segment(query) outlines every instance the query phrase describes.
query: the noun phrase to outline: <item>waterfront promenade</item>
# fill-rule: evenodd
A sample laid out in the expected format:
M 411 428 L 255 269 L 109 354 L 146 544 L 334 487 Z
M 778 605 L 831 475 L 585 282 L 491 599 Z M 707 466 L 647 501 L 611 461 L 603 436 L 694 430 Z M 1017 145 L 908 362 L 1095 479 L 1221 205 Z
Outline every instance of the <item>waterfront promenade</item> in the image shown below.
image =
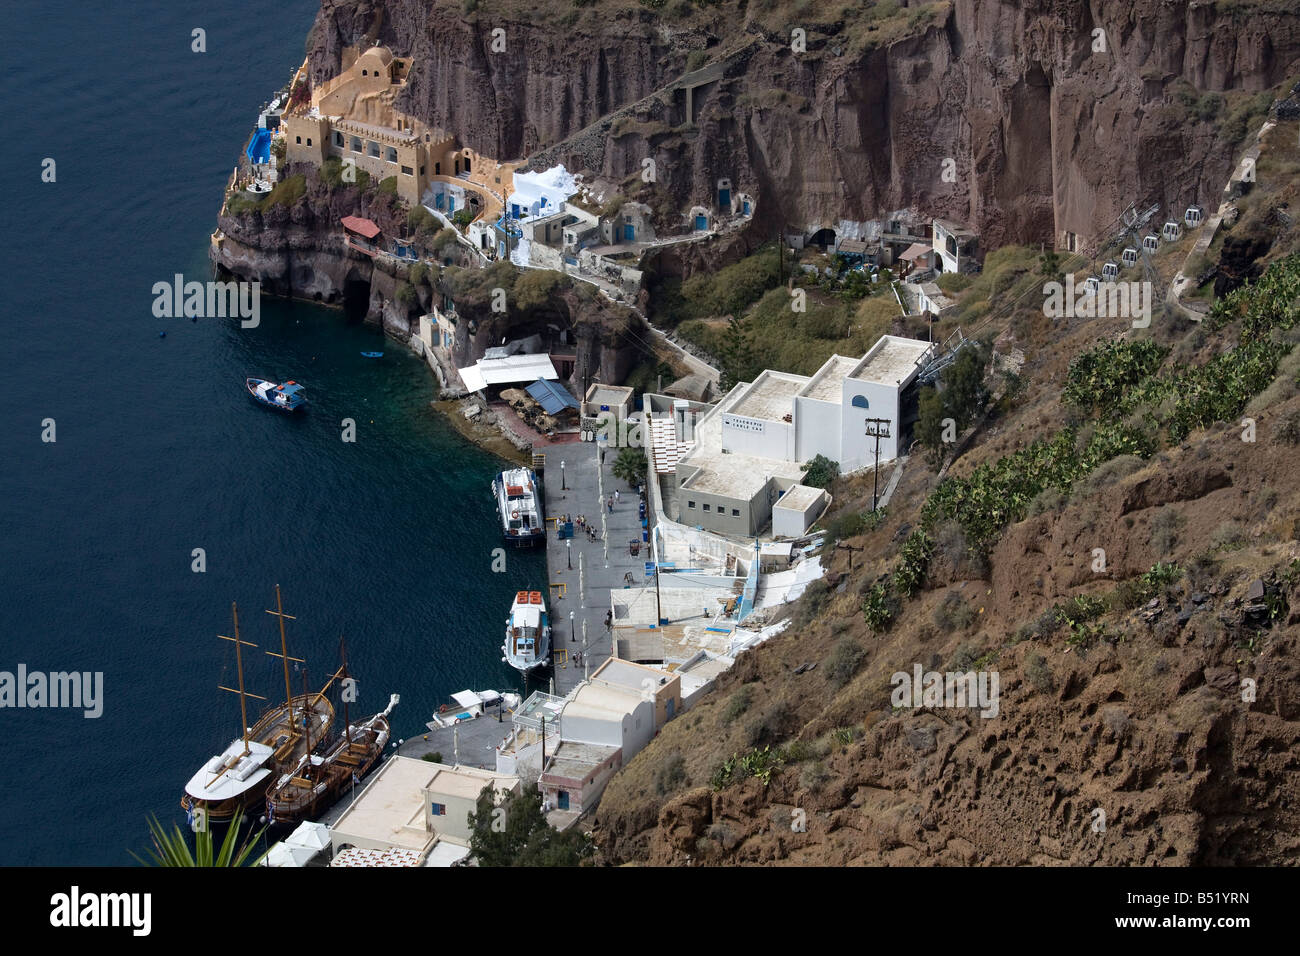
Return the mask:
M 552 621 L 553 666 L 550 677 L 530 677 L 527 690 L 540 689 L 563 697 L 612 655 L 612 631 L 604 622 L 612 607 L 610 591 L 642 585 L 649 548 L 643 542 L 637 555 L 630 554 L 629 542 L 642 539 L 638 494 L 611 473 L 617 449 L 607 449 L 602 467 L 596 442 L 577 442 L 535 448 L 546 457 L 543 483 L 547 521 L 547 608 Z M 444 762 L 452 763 L 457 753 L 461 763 L 495 770 L 495 751 L 512 726 L 507 712 L 499 723 L 495 710 L 452 729 L 432 731 L 407 738 L 396 752 L 419 759 L 427 754 L 441 754 Z M 581 514 L 600 531 L 600 540 L 591 540 L 575 520 Z M 566 514 L 574 518 L 574 536 L 561 539 L 556 536 Z M 620 496 L 611 511 L 601 503 L 617 490 Z M 522 678 L 514 685 L 494 688 L 524 692 Z
M 629 542 L 643 537 L 637 494 L 626 482 L 613 476 L 612 467 L 618 448 L 606 449 L 604 465 L 600 465 L 598 443 L 586 442 L 573 445 L 545 448 L 545 491 L 547 523 L 548 594 L 547 603 L 553 623 L 554 675 L 555 694 L 565 696 L 588 674 L 595 671 L 612 654 L 612 631 L 605 623 L 612 606 L 610 590 L 641 585 L 645 579 L 646 544 L 642 544 L 637 556 L 630 555 Z M 556 529 L 566 514 L 574 518 L 574 536 L 569 539 L 558 539 Z M 600 532 L 601 540 L 592 542 L 575 521 L 580 514 Z M 611 511 L 602 503 L 617 490 L 620 498 Z M 581 652 L 582 664 L 575 658 Z

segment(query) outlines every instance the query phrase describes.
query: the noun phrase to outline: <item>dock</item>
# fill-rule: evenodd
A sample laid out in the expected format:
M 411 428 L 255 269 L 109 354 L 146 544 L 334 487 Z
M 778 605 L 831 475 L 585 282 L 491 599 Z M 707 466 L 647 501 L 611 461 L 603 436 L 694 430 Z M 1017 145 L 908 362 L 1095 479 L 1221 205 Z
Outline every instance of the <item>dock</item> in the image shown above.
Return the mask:
M 552 621 L 554 695 L 565 696 L 612 655 L 612 629 L 606 626 L 606 617 L 612 610 L 610 590 L 641 586 L 646 580 L 645 563 L 649 560 L 648 545 L 644 543 L 639 495 L 624 482 L 614 477 L 612 469 L 618 448 L 603 449 L 601 442 L 547 448 L 544 483 L 547 520 L 548 608 Z M 600 540 L 592 541 L 576 520 L 580 514 L 600 532 Z M 573 519 L 573 537 L 558 537 L 566 515 Z M 611 512 L 603 502 L 617 490 L 620 495 Z M 638 542 L 638 553 L 633 555 L 629 543 Z M 582 653 L 582 664 L 577 663 L 577 654 Z

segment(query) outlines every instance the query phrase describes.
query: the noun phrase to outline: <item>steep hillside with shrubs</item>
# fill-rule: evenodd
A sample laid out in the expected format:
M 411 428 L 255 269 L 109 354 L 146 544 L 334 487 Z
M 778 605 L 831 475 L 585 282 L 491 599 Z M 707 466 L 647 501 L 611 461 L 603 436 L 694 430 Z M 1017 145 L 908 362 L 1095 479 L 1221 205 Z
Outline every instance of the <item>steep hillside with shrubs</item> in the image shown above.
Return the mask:
M 871 475 L 834 481 L 835 510 L 827 519 L 829 575 L 790 608 L 787 631 L 739 659 L 703 700 L 664 730 L 609 786 L 594 825 L 600 859 L 607 863 L 1050 864 L 1175 865 L 1295 863 L 1300 857 L 1300 684 L 1300 544 L 1296 543 L 1300 503 L 1300 264 L 1287 233 L 1266 246 L 1257 276 L 1217 299 L 1204 323 L 1159 314 L 1146 330 L 1119 319 L 1048 319 L 1026 307 L 1054 263 L 1011 251 L 981 277 L 979 315 L 999 319 L 983 329 L 975 412 L 956 442 L 909 458 L 887 512 L 871 514 Z M 996 717 L 977 708 L 898 705 L 892 676 L 922 671 L 997 673 L 1000 690 Z M 964 313 L 976 305 L 961 291 Z

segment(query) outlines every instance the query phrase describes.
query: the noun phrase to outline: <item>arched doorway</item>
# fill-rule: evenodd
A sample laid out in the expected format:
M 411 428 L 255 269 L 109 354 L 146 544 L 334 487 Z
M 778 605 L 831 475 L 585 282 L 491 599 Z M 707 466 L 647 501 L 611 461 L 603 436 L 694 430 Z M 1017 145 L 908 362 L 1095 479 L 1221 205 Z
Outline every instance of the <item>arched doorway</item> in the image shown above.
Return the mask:
M 833 248 L 836 243 L 836 231 L 830 228 L 822 228 L 813 233 L 808 240 L 808 244 L 821 247 L 824 253 L 829 248 Z

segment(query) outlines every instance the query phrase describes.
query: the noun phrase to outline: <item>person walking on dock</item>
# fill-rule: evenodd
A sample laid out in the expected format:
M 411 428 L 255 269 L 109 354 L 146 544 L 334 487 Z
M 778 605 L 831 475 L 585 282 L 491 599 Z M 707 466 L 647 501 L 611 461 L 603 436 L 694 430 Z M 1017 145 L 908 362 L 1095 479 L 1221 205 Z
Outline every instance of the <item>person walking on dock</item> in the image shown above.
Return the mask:
M 621 495 L 620 490 L 616 489 L 613 495 L 615 504 L 620 503 L 621 499 Z

